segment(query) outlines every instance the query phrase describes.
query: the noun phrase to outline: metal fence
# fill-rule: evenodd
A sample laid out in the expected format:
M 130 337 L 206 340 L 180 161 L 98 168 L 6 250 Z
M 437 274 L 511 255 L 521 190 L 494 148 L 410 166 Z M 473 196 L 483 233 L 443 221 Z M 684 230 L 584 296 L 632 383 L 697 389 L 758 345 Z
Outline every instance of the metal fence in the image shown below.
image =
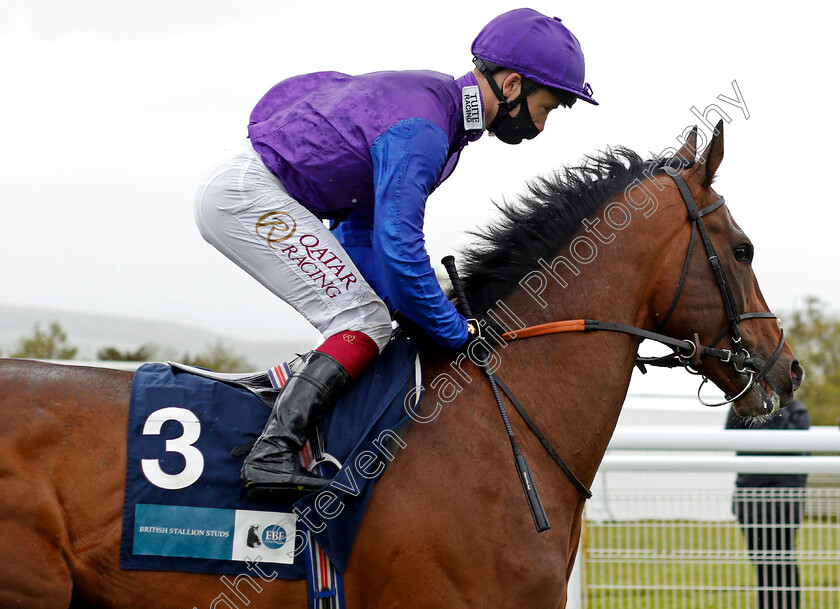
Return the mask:
M 616 492 L 610 497 L 611 509 L 618 512 L 643 505 L 652 515 L 644 520 L 587 520 L 581 546 L 583 606 L 590 608 L 755 608 L 760 594 L 767 602 L 762 606 L 779 608 L 840 608 L 840 524 L 837 517 L 840 488 L 757 489 L 737 495 L 731 488 L 678 493 Z M 731 520 L 687 520 L 673 517 L 674 510 L 718 512 L 722 505 L 734 512 Z M 735 519 L 735 511 L 752 518 Z
M 587 505 L 578 563 L 577 598 L 570 598 L 569 607 L 680 609 L 709 608 L 840 608 L 840 457 L 823 455 L 807 457 L 735 457 L 734 447 L 771 452 L 840 452 L 840 432 L 836 429 L 815 429 L 808 432 L 725 431 L 712 429 L 630 428 L 617 431 L 595 485 L 596 498 Z M 735 489 L 734 479 L 736 471 L 813 472 L 805 489 Z

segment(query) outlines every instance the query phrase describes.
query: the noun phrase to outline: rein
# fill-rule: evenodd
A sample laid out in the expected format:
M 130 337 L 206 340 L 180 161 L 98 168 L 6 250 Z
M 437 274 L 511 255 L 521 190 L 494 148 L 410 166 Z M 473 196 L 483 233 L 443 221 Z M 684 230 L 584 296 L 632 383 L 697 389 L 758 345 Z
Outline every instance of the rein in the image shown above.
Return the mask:
M 782 328 L 780 340 L 773 354 L 759 372 L 755 370 L 756 361 L 741 343 L 740 323 L 745 320 L 756 319 L 777 319 L 776 315 L 769 312 L 757 312 L 739 313 L 730 285 L 704 224 L 702 217 L 726 205 L 724 197 L 719 197 L 714 203 L 700 210 L 684 179 L 676 170 L 666 166 L 663 170 L 676 182 L 688 212 L 688 219 L 692 225 L 691 235 L 681 276 L 672 301 L 660 325 L 664 325 L 676 308 L 686 280 L 697 233 L 701 238 L 713 273 L 722 298 L 724 309 L 728 319 L 709 346 L 701 345 L 696 332 L 691 339 L 678 339 L 659 333 L 620 323 L 585 319 L 567 320 L 532 326 L 501 334 L 500 339 L 512 340 L 566 332 L 610 331 L 633 335 L 672 347 L 674 353 L 661 357 L 636 357 L 636 365 L 645 373 L 645 365 L 665 367 L 683 367 L 704 378 L 698 390 L 698 401 L 707 406 L 720 406 L 739 399 L 762 381 L 780 356 L 784 343 L 784 332 Z M 700 391 L 708 380 L 698 369 L 704 356 L 717 359 L 724 363 L 731 363 L 737 374 L 749 374 L 750 378 L 745 387 L 735 396 L 726 395 L 723 402 L 712 404 L 705 402 L 700 396 Z M 729 332 L 733 345 L 733 349 L 721 349 L 714 346 Z
M 551 528 L 525 458 L 517 442 L 499 391 L 499 384 L 489 364 L 489 357 L 478 363 L 488 379 L 509 438 L 515 464 L 537 532 L 541 533 Z M 468 319 L 473 317 L 459 277 L 453 256 L 445 256 L 442 261 L 448 273 L 463 312 Z M 483 337 L 479 331 L 478 341 L 483 341 Z M 520 410 L 520 415 L 524 411 Z
M 780 355 L 784 344 L 784 330 L 780 328 L 781 336 L 775 351 L 760 371 L 754 370 L 757 362 L 741 343 L 740 322 L 754 319 L 779 319 L 771 312 L 754 312 L 740 313 L 726 275 L 703 222 L 702 217 L 724 206 L 726 200 L 720 196 L 714 203 L 700 210 L 683 177 L 671 167 L 664 167 L 664 171 L 676 182 L 688 212 L 688 219 L 691 223 L 691 234 L 681 276 L 671 303 L 659 326 L 664 326 L 676 308 L 685 284 L 697 235 L 701 238 L 722 299 L 727 321 L 709 345 L 700 344 L 698 333 L 694 333 L 692 339 L 680 339 L 656 332 L 621 323 L 584 319 L 565 320 L 532 326 L 502 333 L 490 332 L 494 339 L 508 341 L 568 332 L 610 331 L 635 336 L 669 346 L 674 353 L 659 357 L 636 357 L 636 364 L 642 372 L 646 372 L 645 366 L 681 367 L 704 378 L 698 390 L 698 401 L 707 406 L 719 406 L 737 400 L 760 384 Z M 500 387 L 538 440 L 584 499 L 591 499 L 592 493 L 576 476 L 547 439 L 509 388 L 493 374 L 488 365 L 482 364 L 508 432 L 520 477 L 539 533 L 549 528 L 538 494 L 532 484 L 529 471 L 517 444 L 500 396 Z M 710 357 L 732 365 L 737 374 L 749 374 L 750 378 L 743 389 L 735 396 L 726 395 L 725 401 L 711 405 L 700 398 L 700 391 L 709 379 L 698 370 L 703 357 Z M 452 256 L 448 256 L 442 261 L 449 273 L 455 293 L 467 318 L 472 317 Z M 485 341 L 482 326 L 493 328 L 483 320 L 471 319 L 477 333 L 476 340 Z M 717 344 L 729 332 L 733 349 L 716 348 Z
M 727 320 L 710 345 L 701 345 L 699 335 L 695 332 L 691 339 L 681 339 L 621 323 L 588 319 L 572 319 L 537 325 L 495 335 L 496 339 L 509 341 L 566 332 L 617 332 L 657 342 L 672 348 L 673 353 L 659 357 L 642 357 L 636 354 L 636 364 L 642 372 L 646 372 L 645 366 L 681 367 L 704 378 L 697 391 L 697 399 L 706 406 L 720 406 L 739 399 L 758 385 L 778 360 L 785 342 L 785 333 L 783 328 L 776 350 L 761 370 L 755 371 L 756 361 L 742 344 L 740 322 L 753 319 L 778 319 L 774 314 L 767 312 L 740 313 L 722 265 L 703 221 L 703 217 L 724 206 L 726 202 L 723 196 L 701 210 L 682 176 L 670 166 L 663 169 L 676 183 L 688 212 L 688 220 L 691 224 L 691 233 L 680 279 L 668 309 L 659 326 L 666 324 L 677 306 L 688 276 L 688 271 L 698 233 L 703 243 L 722 301 Z M 711 405 L 700 398 L 700 392 L 709 379 L 698 370 L 703 357 L 709 357 L 731 364 L 737 374 L 749 374 L 750 378 L 745 387 L 735 396 L 727 395 L 725 401 Z M 531 431 L 583 498 L 588 499 L 593 495 L 563 460 L 510 389 L 485 366 L 498 405 L 512 439 L 512 433 L 497 387 L 501 388 Z M 454 260 L 444 260 L 459 301 L 468 310 L 468 305 L 454 267 Z M 732 340 L 732 350 L 715 347 L 728 332 Z M 486 340 L 481 330 L 485 322 L 473 320 L 478 328 L 477 340 Z

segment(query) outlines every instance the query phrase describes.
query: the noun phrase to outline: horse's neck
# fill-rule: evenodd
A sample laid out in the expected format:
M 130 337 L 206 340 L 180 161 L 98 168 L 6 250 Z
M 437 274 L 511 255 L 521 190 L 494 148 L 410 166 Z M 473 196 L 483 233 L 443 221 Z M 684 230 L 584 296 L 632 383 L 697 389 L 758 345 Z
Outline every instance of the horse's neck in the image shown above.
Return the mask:
M 578 477 L 588 485 L 593 479 L 616 425 L 629 384 L 639 340 L 629 336 L 613 333 L 563 333 L 515 341 L 499 352 L 503 362 L 498 371 L 499 376 L 509 385 L 552 443 L 556 446 Z
M 576 332 L 551 335 L 514 341 L 497 350 L 503 362 L 498 372 L 532 413 L 548 438 L 559 446 L 575 472 L 588 484 L 594 476 L 615 427 L 629 384 L 639 340 L 627 335 L 609 332 Z M 504 301 L 508 312 L 526 325 L 581 318 L 618 322 L 643 327 L 650 327 L 652 301 L 661 270 L 658 256 L 673 233 L 659 227 L 670 211 L 657 218 L 639 219 L 636 227 L 616 236 L 614 242 L 599 245 L 597 257 L 586 265 L 578 264 L 579 275 L 567 272 L 559 282 L 541 265 L 547 284 L 540 297 L 549 305 L 543 306 L 526 290 L 519 290 Z M 568 270 L 565 266 L 555 265 L 556 269 Z

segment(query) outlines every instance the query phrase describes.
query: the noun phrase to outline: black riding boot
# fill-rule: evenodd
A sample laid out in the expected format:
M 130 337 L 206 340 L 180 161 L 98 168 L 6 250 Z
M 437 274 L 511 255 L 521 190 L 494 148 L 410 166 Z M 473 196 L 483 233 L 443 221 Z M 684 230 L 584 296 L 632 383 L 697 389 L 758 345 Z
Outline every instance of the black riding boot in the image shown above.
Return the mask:
M 295 489 L 305 491 L 317 490 L 325 485 L 328 481 L 306 470 L 299 462 L 297 455 L 307 440 L 314 423 L 328 413 L 334 406 L 337 398 L 351 380 L 345 368 L 329 355 L 316 351 L 312 351 L 304 356 L 302 367 L 290 377 L 276 401 L 266 426 L 243 464 L 240 477 L 249 494 L 263 494 L 267 491 Z

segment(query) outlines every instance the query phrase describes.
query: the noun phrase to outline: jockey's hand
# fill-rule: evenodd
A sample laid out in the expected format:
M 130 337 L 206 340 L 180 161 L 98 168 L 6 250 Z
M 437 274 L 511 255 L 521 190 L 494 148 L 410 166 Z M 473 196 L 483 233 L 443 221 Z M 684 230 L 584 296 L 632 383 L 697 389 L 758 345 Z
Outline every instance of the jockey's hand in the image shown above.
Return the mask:
M 469 335 L 468 342 L 476 338 L 480 338 L 483 334 L 481 325 L 477 318 L 467 318 L 468 330 Z
M 486 340 L 490 343 L 495 345 L 504 341 L 503 336 L 507 330 L 487 316 L 482 318 L 468 318 L 468 326 L 469 336 L 468 343 L 476 339 L 481 339 Z
M 483 319 L 477 318 L 467 318 L 469 337 L 463 346 L 455 351 L 465 351 L 470 344 L 477 339 L 486 340 L 493 345 L 498 344 L 505 330 L 488 318 Z M 394 332 L 394 337 L 409 337 L 428 344 L 444 349 L 432 341 L 432 340 L 420 326 L 396 310 L 392 317 L 398 325 Z
M 421 326 L 407 317 L 399 311 L 395 311 L 391 318 L 397 322 L 397 327 L 392 335 L 396 338 L 410 338 L 416 340 L 422 345 L 428 346 L 439 349 L 450 350 L 446 347 L 440 345 L 434 341 L 425 331 Z M 468 337 L 463 346 L 457 349 L 451 350 L 456 352 L 464 350 L 469 344 L 479 336 L 480 327 L 478 319 L 468 319 Z
M 458 351 L 465 353 L 469 356 L 470 360 L 477 365 L 484 361 L 490 361 L 491 353 L 495 348 L 504 342 L 502 335 L 506 332 L 503 328 L 488 318 L 467 318 L 469 337 L 467 341 Z

